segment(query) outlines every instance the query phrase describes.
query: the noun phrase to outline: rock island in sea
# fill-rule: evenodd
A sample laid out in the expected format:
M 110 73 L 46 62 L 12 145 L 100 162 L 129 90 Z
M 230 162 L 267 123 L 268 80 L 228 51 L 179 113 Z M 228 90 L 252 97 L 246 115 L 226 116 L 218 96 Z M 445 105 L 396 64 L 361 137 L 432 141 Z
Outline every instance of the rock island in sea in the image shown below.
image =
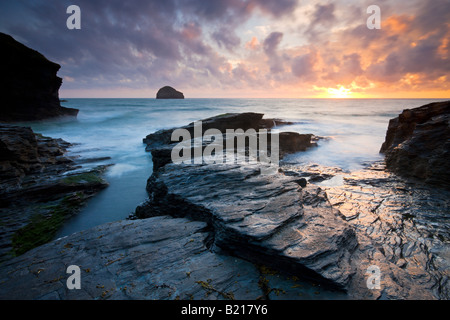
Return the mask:
M 184 99 L 184 95 L 183 93 L 178 91 L 172 87 L 168 86 L 165 86 L 158 90 L 156 97 L 156 99 Z

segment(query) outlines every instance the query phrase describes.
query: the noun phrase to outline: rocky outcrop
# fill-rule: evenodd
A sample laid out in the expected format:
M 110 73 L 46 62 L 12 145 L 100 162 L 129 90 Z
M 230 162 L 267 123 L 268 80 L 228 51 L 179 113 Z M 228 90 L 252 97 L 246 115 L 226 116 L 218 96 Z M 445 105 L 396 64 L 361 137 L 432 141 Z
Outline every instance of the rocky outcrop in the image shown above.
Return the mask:
M 163 160 L 148 181 L 149 200 L 136 209 L 135 216 L 141 218 L 168 216 L 206 222 L 211 231 L 211 247 L 214 252 L 224 252 L 257 264 L 263 264 L 287 274 L 320 282 L 325 286 L 343 290 L 350 298 L 363 299 L 383 298 L 394 299 L 433 299 L 432 289 L 435 284 L 417 279 L 392 261 L 386 258 L 386 252 L 363 231 L 349 223 L 349 218 L 331 204 L 322 188 L 309 184 L 307 180 L 322 181 L 334 176 L 328 175 L 320 179 L 313 174 L 305 175 L 284 169 L 272 175 L 261 175 L 261 164 L 174 164 Z M 367 270 L 375 265 L 383 275 L 384 287 L 368 289 L 367 281 Z M 159 153 L 152 151 L 153 161 L 158 162 Z M 287 151 L 300 151 L 296 148 L 290 149 L 291 143 L 287 143 Z M 155 150 L 163 150 L 160 144 Z M 282 139 L 280 135 L 280 149 Z
M 13 190 L 20 187 L 23 182 L 25 176 L 40 173 L 50 166 L 55 165 L 60 165 L 59 169 L 64 170 L 72 161 L 63 156 L 70 144 L 60 139 L 56 140 L 35 134 L 30 127 L 23 127 L 4 124 L 0 124 L 0 174 L 1 180 L 0 184 L 2 194 Z
M 37 246 L 50 241 L 63 222 L 78 211 L 88 198 L 108 185 L 101 177 L 104 167 L 99 167 L 88 171 L 81 168 L 75 159 L 68 158 L 65 154 L 70 144 L 62 139 L 54 139 L 34 133 L 31 128 L 2 124 L 0 128 L 0 250 L 0 262 L 21 254 Z
M 110 223 L 48 243 L 2 265 L 0 269 L 0 299 L 87 300 L 119 299 L 124 300 L 228 300 L 293 299 L 345 299 L 345 294 L 327 290 L 316 283 L 304 282 L 297 278 L 285 276 L 263 265 L 255 265 L 245 260 L 224 254 L 218 254 L 210 251 L 211 235 L 207 223 L 180 218 L 173 218 L 166 216 L 133 221 L 122 221 Z M 66 272 L 69 265 L 80 266 L 80 289 L 68 290 L 66 282 L 70 275 Z
M 59 89 L 62 83 L 62 79 L 56 75 L 61 66 L 50 61 L 37 51 L 33 50 L 18 42 L 8 35 L 0 32 L 0 45 L 2 53 L 2 63 L 0 67 L 0 86 L 2 89 L 2 103 L 0 109 L 0 121 L 9 122 L 40 120 L 44 119 L 67 116 L 76 117 L 78 112 L 76 109 L 61 107 L 59 97 Z
M 327 194 L 318 186 L 304 183 L 303 178 L 293 174 L 287 175 L 282 172 L 272 175 L 261 175 L 259 165 L 183 165 L 167 164 L 152 175 L 148 183 L 149 201 L 136 209 L 136 216 L 142 217 L 168 216 L 206 222 L 211 232 L 210 242 L 213 252 L 223 252 L 257 264 L 262 264 L 286 274 L 302 279 L 313 279 L 326 288 L 336 288 L 345 292 L 347 297 L 354 299 L 433 299 L 433 289 L 438 284 L 425 272 L 404 270 L 397 260 L 392 260 L 380 243 L 368 236 L 371 224 L 376 225 L 376 214 L 373 220 L 364 221 L 362 226 L 347 222 L 348 212 L 338 210 L 329 202 Z M 379 288 L 369 289 L 367 283 L 367 270 L 374 266 L 378 267 L 383 277 L 383 285 Z M 372 207 L 369 213 L 375 212 Z M 389 220 L 384 226 L 389 226 Z M 388 227 L 385 232 L 389 234 Z
M 176 217 L 188 217 L 194 220 L 207 222 L 214 230 L 214 244 L 224 250 L 241 258 L 293 273 L 298 276 L 310 277 L 344 289 L 354 272 L 348 260 L 357 245 L 354 233 L 329 205 L 325 195 L 316 187 L 301 188 L 295 177 L 287 177 L 280 174 L 272 175 L 261 175 L 259 165 L 250 166 L 230 165 L 181 165 L 167 164 L 151 177 L 147 186 L 151 201 L 136 209 L 136 215 L 141 218 L 159 215 L 168 215 Z
M 386 157 L 386 165 L 388 169 L 402 176 L 417 178 L 428 183 L 450 189 L 450 101 L 433 103 L 417 108 L 404 110 L 398 117 L 390 120 L 385 141 L 382 146 L 380 152 L 385 153 Z
M 180 92 L 173 88 L 169 86 L 165 86 L 158 90 L 156 97 L 156 99 L 184 99 L 184 96 L 182 92 Z
M 272 128 L 278 126 L 290 125 L 294 124 L 294 122 L 276 118 L 275 119 L 271 119 L 269 118 L 267 119 L 261 119 L 260 124 L 261 128 L 271 129 Z
M 448 228 L 445 214 L 448 207 L 448 193 L 407 186 L 402 180 L 378 167 L 368 172 L 346 173 L 340 184 L 326 183 L 344 174 L 342 170 L 312 165 L 285 166 L 271 175 L 261 175 L 261 164 L 175 164 L 162 162 L 148 181 L 149 200 L 136 208 L 134 217 L 143 219 L 110 223 L 45 244 L 3 264 L 0 270 L 0 299 L 261 299 L 432 299 L 449 297 Z M 66 269 L 70 264 L 81 268 L 81 290 L 68 290 Z M 370 281 L 372 274 L 369 270 L 380 270 L 380 287 Z M 151 135 L 148 141 L 154 143 L 160 151 L 164 145 Z M 443 214 L 439 221 L 433 216 L 438 206 Z M 152 161 L 158 161 L 156 153 Z
M 260 129 L 260 123 L 264 114 L 248 112 L 250 113 L 228 113 L 201 120 L 202 124 L 202 129 L 201 134 L 203 135 L 208 129 L 217 129 L 222 132 L 225 133 L 228 128 L 233 130 L 240 129 L 246 130 L 252 128 L 256 130 Z M 154 133 L 148 135 L 142 140 L 146 145 L 146 150 L 149 151 L 154 148 L 161 146 L 165 146 L 177 143 L 177 141 L 171 141 L 171 137 L 174 130 L 179 129 L 185 129 L 190 132 L 191 137 L 194 137 L 194 122 L 187 125 L 177 128 L 166 129 L 160 130 Z
M 227 136 L 227 130 L 233 130 L 235 133 L 239 128 L 248 136 L 253 134 L 247 134 L 249 129 L 254 129 L 258 144 L 260 137 L 259 132 L 264 129 L 267 133 L 268 152 L 270 153 L 272 131 L 268 130 L 278 124 L 286 124 L 290 123 L 277 119 L 263 119 L 264 114 L 249 112 L 247 113 L 229 113 L 216 116 L 201 120 L 201 129 L 200 134 L 204 135 L 207 130 L 214 129 L 218 130 L 222 133 L 223 149 L 226 150 L 228 139 L 235 139 L 234 136 Z M 142 140 L 146 145 L 146 151 L 150 151 L 153 157 L 154 171 L 166 164 L 171 162 L 171 153 L 173 148 L 179 141 L 171 141 L 172 133 L 177 129 L 184 129 L 188 131 L 191 138 L 195 137 L 194 126 L 194 122 L 180 128 L 164 129 L 148 135 Z M 318 146 L 316 142 L 320 137 L 309 134 L 302 134 L 295 132 L 282 132 L 277 133 L 279 142 L 279 154 L 281 158 L 287 154 L 303 151 L 305 151 L 309 148 Z M 212 142 L 202 138 L 201 144 L 203 149 Z M 235 149 L 238 147 L 236 142 L 233 142 Z

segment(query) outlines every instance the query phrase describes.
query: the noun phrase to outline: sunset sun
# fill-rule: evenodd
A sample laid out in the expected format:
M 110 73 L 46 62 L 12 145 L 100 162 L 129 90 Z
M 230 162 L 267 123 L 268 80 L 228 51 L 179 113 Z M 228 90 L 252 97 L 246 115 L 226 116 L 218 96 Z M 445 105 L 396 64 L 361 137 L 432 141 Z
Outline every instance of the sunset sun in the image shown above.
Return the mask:
M 327 90 L 327 94 L 328 98 L 350 98 L 352 97 L 352 93 L 350 89 L 346 89 L 345 87 L 341 86 L 338 89 L 334 88 L 328 88 Z

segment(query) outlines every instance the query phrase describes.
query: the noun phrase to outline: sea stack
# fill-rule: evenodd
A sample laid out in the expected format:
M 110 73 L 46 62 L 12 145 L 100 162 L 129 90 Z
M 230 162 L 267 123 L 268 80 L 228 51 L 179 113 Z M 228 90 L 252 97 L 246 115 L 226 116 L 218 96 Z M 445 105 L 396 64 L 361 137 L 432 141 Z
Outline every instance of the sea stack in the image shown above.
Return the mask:
M 168 86 L 164 86 L 166 87 L 163 87 L 157 92 L 156 99 L 184 99 L 184 97 L 183 93 L 178 91 L 172 87 Z
M 0 109 L 0 121 L 9 122 L 43 120 L 45 119 L 66 116 L 76 117 L 78 113 L 77 109 L 61 107 L 59 97 L 59 89 L 62 83 L 62 79 L 56 75 L 61 66 L 58 64 L 50 61 L 40 53 L 18 42 L 12 37 L 4 33 L 0 33 L 0 50 L 2 53 L 2 62 L 0 66 L 0 86 L 2 89 L 2 103 Z

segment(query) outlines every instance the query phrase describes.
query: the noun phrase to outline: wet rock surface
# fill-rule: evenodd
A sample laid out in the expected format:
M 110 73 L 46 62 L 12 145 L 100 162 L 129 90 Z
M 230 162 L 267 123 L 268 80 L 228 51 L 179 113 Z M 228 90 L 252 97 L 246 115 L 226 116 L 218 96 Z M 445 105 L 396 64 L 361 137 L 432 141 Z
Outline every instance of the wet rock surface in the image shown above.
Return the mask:
M 383 170 L 379 170 L 381 164 L 376 167 L 343 175 L 343 185 L 323 187 L 332 205 L 339 210 L 343 218 L 353 226 L 357 234 L 368 238 L 372 246 L 378 249 L 386 260 L 404 270 L 413 280 L 417 290 L 424 290 L 423 294 L 431 293 L 433 297 L 446 300 L 450 298 L 450 210 L 450 192 L 414 182 L 403 180 Z M 391 285 L 388 281 L 385 285 Z
M 446 190 L 430 188 L 427 184 L 407 181 L 385 171 L 384 163 L 377 163 L 364 170 L 353 172 L 312 164 L 302 165 L 283 164 L 276 174 L 261 174 L 262 163 L 233 164 L 174 164 L 157 158 L 168 156 L 152 152 L 154 163 L 161 161 L 146 184 L 150 199 L 136 208 L 133 220 L 110 223 L 48 243 L 5 263 L 0 271 L 0 298 L 51 299 L 353 299 L 449 299 L 449 195 Z M 68 290 L 65 282 L 68 277 L 66 269 L 70 264 L 81 267 L 82 290 Z M 168 149 L 163 139 L 172 131 L 161 131 L 146 138 L 151 151 Z M 380 271 L 380 287 L 369 288 L 369 278 L 374 267 Z
M 202 124 L 202 129 L 200 133 L 202 136 L 208 129 L 216 129 L 224 133 L 228 129 L 234 129 L 232 130 L 241 129 L 246 130 L 251 128 L 256 130 L 261 127 L 259 126 L 264 114 L 248 112 L 250 113 L 229 113 L 201 120 Z M 143 139 L 144 144 L 146 144 L 146 150 L 149 151 L 158 147 L 164 147 L 171 144 L 176 144 L 177 142 L 171 140 L 172 134 L 176 129 L 184 129 L 188 131 L 193 138 L 194 136 L 194 122 L 179 128 L 163 129 L 148 135 Z
M 349 298 L 366 299 L 382 298 L 393 299 L 422 299 L 445 298 L 448 290 L 447 276 L 448 246 L 443 242 L 433 248 L 442 254 L 437 260 L 441 270 L 428 272 L 432 257 L 428 254 L 429 247 L 419 241 L 414 245 L 410 243 L 403 249 L 402 244 L 406 243 L 392 235 L 398 231 L 409 228 L 407 214 L 403 212 L 393 219 L 390 207 L 381 215 L 376 193 L 371 193 L 367 201 L 369 207 L 357 212 L 345 209 L 349 206 L 361 206 L 350 193 L 344 202 L 339 200 L 345 193 L 340 188 L 320 187 L 310 184 L 303 188 L 299 186 L 296 175 L 287 176 L 281 173 L 274 176 L 258 175 L 258 168 L 224 165 L 184 166 L 169 164 L 155 173 L 149 181 L 150 201 L 135 210 L 139 217 L 166 215 L 184 217 L 198 221 L 206 221 L 212 228 L 213 237 L 212 248 L 218 248 L 230 254 L 256 263 L 260 263 L 296 277 L 313 279 L 327 285 L 344 290 Z M 381 271 L 383 284 L 379 290 L 367 290 L 367 272 L 370 266 L 376 266 Z M 412 250 L 420 250 L 422 259 L 407 257 Z M 381 189 L 386 189 L 385 180 L 373 180 L 372 184 L 379 184 Z M 373 231 L 379 223 L 384 226 L 378 233 Z M 356 179 L 355 183 L 365 185 L 369 181 Z M 398 258 L 394 259 L 391 252 L 397 252 Z M 409 260 L 411 269 L 405 268 Z M 366 220 L 360 220 L 364 216 L 371 217 Z M 362 190 L 360 186 L 354 189 Z M 392 222 L 397 220 L 397 226 Z
M 49 241 L 64 221 L 76 213 L 89 198 L 107 186 L 107 182 L 101 177 L 104 167 L 99 167 L 87 170 L 83 169 L 78 163 L 76 157 L 68 157 L 66 153 L 71 144 L 61 139 L 54 139 L 34 133 L 31 128 L 2 124 L 0 128 L 0 178 L 0 262 L 21 254 L 37 246 Z
M 386 171 L 384 162 L 374 162 L 361 171 L 345 172 L 338 168 L 323 167 L 318 165 L 292 166 L 283 169 L 291 175 L 306 176 L 307 181 L 318 180 L 317 184 L 325 191 L 332 206 L 339 210 L 340 216 L 354 228 L 361 248 L 377 248 L 378 256 L 404 270 L 418 288 L 410 290 L 424 290 L 416 293 L 418 297 L 431 296 L 438 299 L 449 299 L 450 249 L 450 224 L 449 204 L 450 194 L 447 190 L 436 188 L 422 182 L 406 180 Z M 404 284 L 396 276 L 393 280 L 382 276 L 382 286 L 388 288 L 394 288 Z M 395 294 L 386 290 L 381 298 L 396 298 Z M 378 262 L 371 259 L 375 265 L 380 266 Z M 398 298 L 406 298 L 399 294 Z
M 345 288 L 353 272 L 349 259 L 357 244 L 353 230 L 338 217 L 338 213 L 329 205 L 325 195 L 320 189 L 312 186 L 302 190 L 295 178 L 282 175 L 261 175 L 259 166 L 221 165 L 179 165 L 169 164 L 152 176 L 147 187 L 150 194 L 150 201 L 136 210 L 137 217 L 147 217 L 155 215 L 187 216 L 194 220 L 205 221 L 214 229 L 214 245 L 232 254 L 248 260 L 292 272 L 295 275 L 309 276 L 340 288 Z
M 260 165 L 175 165 L 164 161 L 154 172 L 148 183 L 149 201 L 135 210 L 137 218 L 166 215 L 177 217 L 188 217 L 194 220 L 205 221 L 211 226 L 214 236 L 213 247 L 256 263 L 262 263 L 296 276 L 310 277 L 346 291 L 349 297 L 356 298 L 424 299 L 437 298 L 446 298 L 446 275 L 446 268 L 430 275 L 427 270 L 430 260 L 422 260 L 416 270 L 407 270 L 402 254 L 395 260 L 382 244 L 398 227 L 384 228 L 381 238 L 372 237 L 372 232 L 361 232 L 366 228 L 372 231 L 373 224 L 382 219 L 377 213 L 381 205 L 367 208 L 367 215 L 374 214 L 373 220 L 363 222 L 364 227 L 354 224 L 360 217 L 360 212 L 345 208 L 361 205 L 351 197 L 337 203 L 333 193 L 331 203 L 327 192 L 332 192 L 332 187 L 343 186 L 345 173 L 339 168 L 326 168 L 315 165 L 305 167 L 295 166 L 292 171 L 288 166 L 282 167 L 276 175 L 261 175 Z M 367 269 L 375 265 L 383 275 L 384 286 L 378 290 L 367 290 Z M 391 188 L 389 180 L 369 178 L 363 180 L 355 179 L 354 184 L 378 184 L 381 191 Z M 306 149 L 291 147 L 290 140 L 280 138 L 280 149 L 288 152 L 298 152 Z M 373 193 L 369 204 L 376 203 L 377 193 Z M 159 153 L 151 151 L 154 161 L 158 161 Z M 369 172 L 386 172 L 379 166 Z M 400 218 L 409 219 L 408 213 L 403 213 Z M 431 201 L 431 210 L 438 204 Z M 394 245 L 398 239 L 389 239 Z M 153 148 L 153 143 L 148 143 L 149 149 Z M 255 121 L 262 122 L 260 117 Z M 444 228 L 449 224 L 443 223 Z
M 20 187 L 23 183 L 25 176 L 42 172 L 51 168 L 56 169 L 55 164 L 60 171 L 64 171 L 71 166 L 72 161 L 63 156 L 71 144 L 61 139 L 53 139 L 34 133 L 31 128 L 4 124 L 0 124 L 0 160 L 1 194 L 8 193 Z
M 267 146 L 267 155 L 271 154 L 271 147 L 272 135 L 276 135 L 279 142 L 279 158 L 288 154 L 306 150 L 317 146 L 317 140 L 321 138 L 310 134 L 302 134 L 295 132 L 280 132 L 274 133 L 270 129 L 277 125 L 284 125 L 290 123 L 279 119 L 263 119 L 264 114 L 251 112 L 247 113 L 229 113 L 201 120 L 201 126 L 197 127 L 198 133 L 194 122 L 179 128 L 164 129 L 148 135 L 142 140 L 146 146 L 146 151 L 151 151 L 155 171 L 165 165 L 172 162 L 171 156 L 172 150 L 180 141 L 172 141 L 172 134 L 177 129 L 183 129 L 190 133 L 192 147 L 198 143 L 203 150 L 214 141 L 206 138 L 201 138 L 208 130 L 213 129 L 221 132 L 222 146 L 225 151 L 228 147 L 229 142 L 235 152 L 239 147 L 237 139 L 249 139 L 254 138 L 259 147 L 263 138 Z M 248 142 L 247 141 L 244 153 L 249 157 Z M 235 132 L 229 136 L 226 131 L 231 130 Z M 194 138 L 202 140 L 194 143 Z M 261 139 L 261 132 L 265 134 Z M 260 156 L 259 152 L 256 157 Z
M 313 286 L 294 277 L 286 277 L 263 266 L 257 266 L 247 261 L 229 255 L 212 253 L 207 247 L 211 237 L 207 223 L 165 216 L 133 221 L 122 221 L 107 224 L 57 240 L 30 251 L 14 260 L 3 265 L 0 274 L 0 299 L 126 299 L 187 300 L 193 299 L 250 300 L 273 298 L 298 299 L 346 298 L 342 294 L 324 290 L 318 283 Z M 81 290 L 68 290 L 66 283 L 69 276 L 66 272 L 68 265 L 80 266 Z
M 404 110 L 397 118 L 392 119 L 389 123 L 385 141 L 382 146 L 381 152 L 386 154 L 386 164 L 388 169 L 402 176 L 416 178 L 434 185 L 450 189 L 450 101 L 432 103 L 418 108 Z

